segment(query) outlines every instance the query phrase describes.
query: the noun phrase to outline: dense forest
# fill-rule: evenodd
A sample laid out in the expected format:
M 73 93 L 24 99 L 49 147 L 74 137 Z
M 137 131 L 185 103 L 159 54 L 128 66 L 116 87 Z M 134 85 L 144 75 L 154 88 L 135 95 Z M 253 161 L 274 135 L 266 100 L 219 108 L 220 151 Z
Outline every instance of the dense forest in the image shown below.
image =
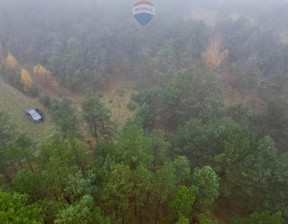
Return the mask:
M 0 223 L 15 224 L 37 223 L 76 224 L 132 224 L 136 223 L 183 224 L 195 223 L 208 224 L 283 224 L 288 222 L 288 100 L 288 45 L 277 33 L 285 28 L 288 6 L 283 0 L 273 8 L 279 17 L 273 17 L 272 12 L 264 18 L 267 8 L 259 6 L 257 15 L 249 6 L 240 8 L 247 16 L 233 19 L 229 16 L 234 12 L 239 12 L 239 5 L 233 1 L 221 8 L 219 1 L 184 2 L 181 7 L 174 1 L 158 1 L 157 15 L 146 27 L 140 27 L 131 14 L 132 1 L 123 0 L 121 4 L 110 0 L 103 1 L 45 0 L 0 0 L 0 82 L 10 86 L 32 100 L 39 101 L 56 129 L 52 136 L 37 143 L 33 141 L 33 136 L 20 130 L 8 110 L 0 107 Z M 115 112 L 104 103 L 100 91 L 104 94 L 113 81 L 121 79 L 129 83 L 134 89 L 125 108 L 134 114 L 122 124 L 117 123 L 112 116 Z M 217 15 L 214 25 L 192 18 L 190 8 L 196 7 L 217 8 Z M 74 102 L 67 93 L 79 96 L 80 100 Z M 120 96 L 125 95 L 125 89 L 117 91 Z M 242 97 L 231 98 L 235 92 Z M 256 22 L 252 23 L 249 18 L 253 16 Z

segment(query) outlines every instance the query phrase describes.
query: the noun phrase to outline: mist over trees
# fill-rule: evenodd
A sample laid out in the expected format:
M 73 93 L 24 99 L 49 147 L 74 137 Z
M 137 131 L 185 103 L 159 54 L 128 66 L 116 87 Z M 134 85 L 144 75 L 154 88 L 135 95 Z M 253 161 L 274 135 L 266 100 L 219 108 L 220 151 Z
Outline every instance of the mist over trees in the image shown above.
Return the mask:
M 288 44 L 279 33 L 286 30 L 288 1 L 241 1 L 215 0 L 195 1 L 155 0 L 156 15 L 146 27 L 140 27 L 131 14 L 131 8 L 135 2 L 124 0 L 117 2 L 110 0 L 48 0 L 0 0 L 0 81 L 18 90 L 33 102 L 39 100 L 56 129 L 55 133 L 47 139 L 34 142 L 29 134 L 22 133 L 4 105 L 0 112 L 0 223 L 97 223 L 101 224 L 136 223 L 227 223 L 231 224 L 272 223 L 287 223 L 288 215 L 287 199 L 288 195 L 288 106 L 287 101 L 288 67 Z M 115 80 L 132 83 L 134 89 L 127 105 L 117 105 L 126 112 L 135 111 L 123 126 L 114 121 L 115 109 L 111 106 L 116 97 L 105 104 L 102 95 L 114 88 L 111 84 Z M 213 23 L 194 18 L 197 11 L 205 10 L 208 20 L 213 14 Z M 125 89 L 115 91 L 122 98 L 125 93 Z M 65 90 L 65 94 L 57 94 L 58 89 Z

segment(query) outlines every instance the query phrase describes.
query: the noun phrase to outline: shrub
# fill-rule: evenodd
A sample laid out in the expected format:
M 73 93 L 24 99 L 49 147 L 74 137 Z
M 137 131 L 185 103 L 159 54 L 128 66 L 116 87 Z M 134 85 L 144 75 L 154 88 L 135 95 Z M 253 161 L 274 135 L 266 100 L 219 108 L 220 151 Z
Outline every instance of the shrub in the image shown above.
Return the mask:
M 40 99 L 39 97 L 39 102 L 45 107 L 49 109 L 51 108 L 51 99 L 48 95 L 44 94 L 41 94 Z
M 117 93 L 118 95 L 122 97 L 123 96 L 125 95 L 125 90 L 121 89 L 120 91 L 118 88 Z
M 136 104 L 132 102 L 130 102 L 127 104 L 127 108 L 131 111 L 137 110 L 136 109 Z

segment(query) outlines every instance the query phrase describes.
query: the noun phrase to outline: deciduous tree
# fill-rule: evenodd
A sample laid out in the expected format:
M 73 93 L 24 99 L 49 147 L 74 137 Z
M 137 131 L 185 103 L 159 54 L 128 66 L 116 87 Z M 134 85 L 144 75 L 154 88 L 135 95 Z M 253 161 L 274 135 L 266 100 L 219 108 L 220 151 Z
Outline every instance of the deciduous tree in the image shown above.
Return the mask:
M 202 214 L 199 215 L 199 220 L 201 224 L 218 224 L 218 222 L 214 220 L 211 219 L 202 213 Z
M 217 69 L 221 64 L 227 57 L 229 52 L 228 51 L 227 49 L 221 52 L 217 46 L 217 44 L 212 42 L 206 49 L 207 50 L 202 53 L 202 57 L 207 66 L 211 71 Z
M 272 215 L 269 211 L 265 211 L 263 212 L 255 212 L 248 218 L 232 218 L 229 223 L 234 224 L 272 224 L 283 224 L 284 222 L 281 216 L 281 214 L 280 212 L 272 213 Z
M 27 92 L 29 92 L 30 91 L 32 87 L 34 82 L 33 81 L 30 74 L 26 69 L 22 69 L 21 74 L 21 83 L 22 83 L 24 87 L 24 91 Z
M 54 223 L 57 224 L 79 224 L 77 223 L 86 224 L 110 224 L 110 220 L 108 218 L 104 217 L 103 213 L 99 207 L 96 207 L 94 199 L 89 195 L 84 195 L 80 200 L 70 205 L 65 208 L 58 211 Z
M 43 208 L 38 204 L 37 203 L 31 204 L 29 204 L 27 195 L 22 195 L 18 193 L 11 194 L 6 192 L 0 191 L 0 223 L 13 224 L 33 223 L 34 224 L 43 224 L 44 222 Z
M 195 187 L 188 187 L 181 185 L 177 188 L 175 195 L 171 198 L 173 199 L 169 202 L 170 214 L 171 218 L 175 220 L 178 220 L 182 218 L 180 217 L 185 217 L 191 220 L 192 216 L 192 210 L 196 197 L 196 191 Z
M 9 52 L 7 58 L 6 56 L 6 60 L 5 60 L 8 67 L 10 71 L 10 73 L 15 74 L 19 68 L 19 64 L 16 58 Z
M 183 216 L 181 216 L 179 220 L 178 220 L 176 224 L 190 224 L 190 223 L 189 219 Z
M 213 169 L 209 166 L 206 166 L 201 169 L 198 168 L 194 169 L 193 174 L 193 178 L 192 185 L 196 186 L 197 192 L 197 202 L 201 205 L 202 209 L 209 209 L 210 207 L 218 196 L 219 195 L 218 191 L 219 185 L 219 179 L 217 175 Z
M 51 71 L 47 70 L 44 66 L 40 65 L 36 65 L 33 70 L 36 77 L 38 76 L 42 85 L 47 86 L 53 87 L 55 88 L 59 86 L 59 84 L 56 80 L 54 76 L 53 76 Z

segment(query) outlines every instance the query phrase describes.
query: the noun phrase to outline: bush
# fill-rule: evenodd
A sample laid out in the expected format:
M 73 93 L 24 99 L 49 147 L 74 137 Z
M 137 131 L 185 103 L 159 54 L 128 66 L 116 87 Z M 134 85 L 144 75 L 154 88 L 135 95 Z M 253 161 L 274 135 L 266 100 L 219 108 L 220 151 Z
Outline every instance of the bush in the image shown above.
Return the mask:
M 136 104 L 131 102 L 127 104 L 127 108 L 131 111 L 137 110 L 136 109 Z
M 45 107 L 49 109 L 51 108 L 51 99 L 48 95 L 44 94 L 41 94 L 40 99 L 39 97 L 39 102 Z
M 123 96 L 125 95 L 125 90 L 121 89 L 120 91 L 118 88 L 117 93 L 118 95 L 122 97 Z
M 132 93 L 131 94 L 130 98 L 132 102 L 133 101 L 138 102 L 137 99 L 138 101 L 138 94 Z
M 29 91 L 28 93 L 27 91 L 27 94 L 33 97 L 38 97 L 39 95 L 39 91 L 36 85 L 33 85 Z

